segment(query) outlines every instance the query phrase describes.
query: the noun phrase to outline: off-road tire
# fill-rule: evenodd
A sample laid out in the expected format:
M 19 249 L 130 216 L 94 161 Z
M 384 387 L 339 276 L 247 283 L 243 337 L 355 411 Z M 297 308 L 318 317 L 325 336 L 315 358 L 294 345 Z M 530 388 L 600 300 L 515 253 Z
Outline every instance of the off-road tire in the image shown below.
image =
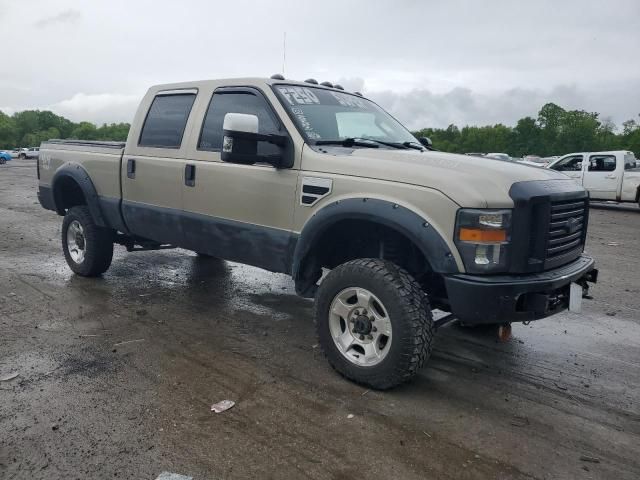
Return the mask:
M 389 261 L 367 258 L 350 261 L 335 268 L 327 275 L 318 288 L 315 305 L 315 322 L 320 345 L 331 366 L 342 375 L 348 379 L 371 388 L 385 390 L 409 381 L 414 377 L 430 356 L 435 330 L 431 309 L 426 295 L 417 282 L 408 272 Z M 329 310 L 334 298 L 343 290 L 351 287 L 358 287 L 367 289 L 380 299 L 387 309 L 392 326 L 392 338 L 390 350 L 382 362 L 372 366 L 360 366 L 349 361 L 338 349 L 331 335 L 329 324 Z
M 94 220 L 87 206 L 75 206 L 68 210 L 64 218 L 62 228 L 62 243 L 64 255 L 67 262 L 72 271 L 81 276 L 90 277 L 98 276 L 105 272 L 111 264 L 113 256 L 113 230 L 96 225 Z M 75 219 L 79 222 L 83 229 L 86 240 L 86 250 L 84 260 L 80 263 L 76 263 L 71 257 L 67 241 L 67 232 L 70 225 Z

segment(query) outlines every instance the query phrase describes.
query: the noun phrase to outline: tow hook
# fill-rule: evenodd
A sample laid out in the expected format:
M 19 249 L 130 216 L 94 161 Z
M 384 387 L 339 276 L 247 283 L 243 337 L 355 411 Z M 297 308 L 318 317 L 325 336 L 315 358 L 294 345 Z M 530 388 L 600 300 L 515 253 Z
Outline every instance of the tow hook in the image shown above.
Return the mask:
M 502 343 L 506 343 L 507 342 L 511 339 L 512 333 L 512 328 L 510 323 L 504 323 L 506 324 L 499 325 L 497 331 L 498 340 Z

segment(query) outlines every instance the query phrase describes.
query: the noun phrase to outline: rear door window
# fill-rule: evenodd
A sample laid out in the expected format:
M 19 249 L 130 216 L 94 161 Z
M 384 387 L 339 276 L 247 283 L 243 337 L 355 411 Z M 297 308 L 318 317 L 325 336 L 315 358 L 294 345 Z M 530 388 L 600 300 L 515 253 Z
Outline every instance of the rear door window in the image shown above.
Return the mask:
M 591 155 L 589 158 L 589 165 L 588 172 L 611 172 L 616 170 L 616 159 L 615 155 Z
M 180 148 L 188 118 L 196 96 L 195 92 L 182 94 L 159 95 L 155 97 L 149 110 L 143 126 L 139 141 L 139 146 L 145 147 L 166 148 Z
M 625 170 L 632 170 L 637 168 L 637 161 L 633 153 L 628 153 L 624 155 L 625 165 Z

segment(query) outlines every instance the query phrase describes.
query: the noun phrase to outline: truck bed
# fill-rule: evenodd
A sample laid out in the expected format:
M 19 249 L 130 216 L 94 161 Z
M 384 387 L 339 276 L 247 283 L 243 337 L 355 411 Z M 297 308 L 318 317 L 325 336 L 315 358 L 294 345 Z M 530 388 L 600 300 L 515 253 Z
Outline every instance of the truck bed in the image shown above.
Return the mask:
M 121 196 L 120 176 L 121 172 L 121 162 L 125 147 L 125 142 L 74 140 L 50 140 L 42 143 L 40 150 L 39 163 L 39 186 L 46 198 L 52 198 L 51 190 L 54 177 L 60 169 L 70 168 L 67 165 L 80 165 L 91 182 L 104 214 L 115 228 L 121 226 L 120 213 L 119 207 Z
M 42 143 L 41 148 L 42 149 L 48 148 L 58 150 L 62 149 L 83 150 L 89 149 L 91 151 L 95 148 L 115 150 L 124 150 L 126 142 L 108 141 L 78 140 L 51 139 Z

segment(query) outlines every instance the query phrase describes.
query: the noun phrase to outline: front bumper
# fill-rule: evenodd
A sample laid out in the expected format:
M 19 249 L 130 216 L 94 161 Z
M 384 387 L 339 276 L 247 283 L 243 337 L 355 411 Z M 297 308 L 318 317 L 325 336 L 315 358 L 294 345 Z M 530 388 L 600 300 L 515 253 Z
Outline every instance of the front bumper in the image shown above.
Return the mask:
M 596 283 L 598 272 L 593 259 L 583 253 L 578 259 L 564 266 L 541 273 L 522 275 L 501 275 L 489 276 L 458 274 L 445 276 L 445 284 L 452 313 L 462 322 L 468 324 L 485 324 L 529 321 L 547 317 L 568 308 L 570 284 L 574 282 L 585 284 L 585 282 Z

